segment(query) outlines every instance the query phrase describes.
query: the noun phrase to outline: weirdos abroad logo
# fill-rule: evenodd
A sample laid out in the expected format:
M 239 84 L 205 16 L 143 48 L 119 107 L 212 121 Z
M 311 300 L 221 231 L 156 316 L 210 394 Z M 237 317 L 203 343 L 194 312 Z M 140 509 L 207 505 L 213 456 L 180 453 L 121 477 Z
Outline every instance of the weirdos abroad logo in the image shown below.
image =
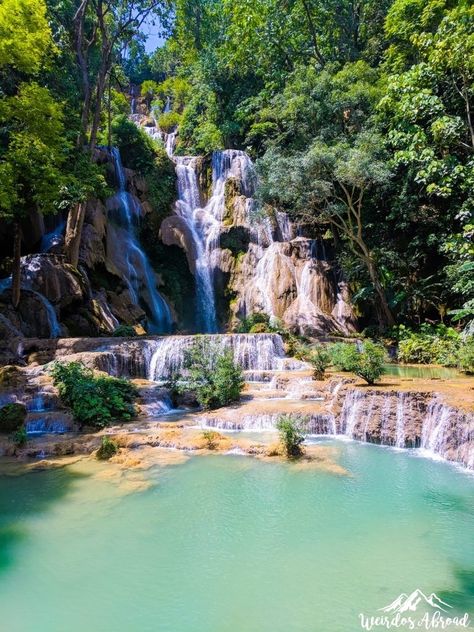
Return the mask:
M 427 596 L 419 588 L 408 594 L 402 593 L 391 603 L 377 610 L 377 614 L 371 615 L 359 613 L 361 628 L 368 631 L 384 629 L 433 630 L 445 630 L 466 629 L 471 625 L 468 612 L 461 616 L 455 616 L 452 612 L 452 606 L 441 599 L 434 592 Z

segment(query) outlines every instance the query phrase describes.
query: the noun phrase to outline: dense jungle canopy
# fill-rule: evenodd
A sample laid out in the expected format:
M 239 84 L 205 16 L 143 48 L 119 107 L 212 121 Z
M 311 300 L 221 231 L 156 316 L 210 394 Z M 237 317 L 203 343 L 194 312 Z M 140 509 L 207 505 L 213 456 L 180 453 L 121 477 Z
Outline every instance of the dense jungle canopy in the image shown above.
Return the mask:
M 208 154 L 216 149 L 235 148 L 247 151 L 257 167 L 260 214 L 272 207 L 286 212 L 305 232 L 331 239 L 364 325 L 420 324 L 425 320 L 467 325 L 474 315 L 474 5 L 465 0 L 105 0 L 0 0 L 0 167 L 1 277 L 9 273 L 26 249 L 21 237 L 26 219 L 33 211 L 46 215 L 69 212 L 65 252 L 70 263 L 76 267 L 85 203 L 90 196 L 106 197 L 107 187 L 102 166 L 95 159 L 95 148 L 127 133 L 130 92 L 139 92 L 156 115 L 163 130 L 178 127 L 177 154 Z M 148 54 L 142 24 L 156 24 L 164 44 Z M 13 302 L 18 305 L 20 287 L 14 273 Z

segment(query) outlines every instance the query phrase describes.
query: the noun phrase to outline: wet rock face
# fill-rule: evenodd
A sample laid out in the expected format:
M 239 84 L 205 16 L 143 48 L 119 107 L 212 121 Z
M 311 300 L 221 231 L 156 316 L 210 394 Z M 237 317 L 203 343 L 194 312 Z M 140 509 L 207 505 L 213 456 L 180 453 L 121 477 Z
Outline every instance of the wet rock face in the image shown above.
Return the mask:
M 16 311 L 11 304 L 11 291 L 7 289 L 0 297 L 0 335 L 3 331 L 5 337 L 0 344 L 0 357 L 3 362 L 9 362 L 4 353 L 8 354 L 8 348 L 12 351 L 17 347 L 23 337 L 33 337 L 48 338 L 51 334 L 51 328 L 50 315 L 44 301 L 36 293 L 29 290 L 23 289 L 21 293 L 20 303 Z
M 41 294 L 54 305 L 60 308 L 65 308 L 75 303 L 83 303 L 88 291 L 88 283 L 87 278 L 66 262 L 63 256 L 48 254 L 38 254 L 36 255 L 28 255 L 22 258 L 21 275 L 22 284 Z

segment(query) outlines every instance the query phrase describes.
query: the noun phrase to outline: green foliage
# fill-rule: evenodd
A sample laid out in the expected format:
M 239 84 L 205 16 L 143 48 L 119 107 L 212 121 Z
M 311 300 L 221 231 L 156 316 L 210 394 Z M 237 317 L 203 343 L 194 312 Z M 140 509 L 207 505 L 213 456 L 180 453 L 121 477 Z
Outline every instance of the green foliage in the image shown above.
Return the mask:
M 331 365 L 332 359 L 329 350 L 323 345 L 318 345 L 310 349 L 305 359 L 311 364 L 314 370 L 313 375 L 316 380 L 324 380 L 326 369 Z
M 147 230 L 151 229 L 150 238 L 152 242 L 156 240 L 160 224 L 163 218 L 171 212 L 173 203 L 176 197 L 176 176 L 174 166 L 168 157 L 163 146 L 153 141 L 145 132 L 124 116 L 119 116 L 114 119 L 112 126 L 112 143 L 120 149 L 123 164 L 127 167 L 135 170 L 146 179 L 148 187 L 147 198 L 150 202 L 154 210 L 153 217 L 147 218 L 147 222 L 152 226 L 147 226 Z
M 217 343 L 213 343 L 206 337 L 198 336 L 190 349 L 186 350 L 184 363 L 185 371 L 180 388 L 184 392 L 192 392 L 201 407 L 205 409 L 217 408 L 238 401 L 244 384 L 242 370 L 234 361 L 232 351 L 222 351 Z
M 27 413 L 26 407 L 22 404 L 16 403 L 9 403 L 0 408 L 0 433 L 12 433 L 21 429 L 25 421 Z
M 0 216 L 8 220 L 21 219 L 33 208 L 49 213 L 55 210 L 54 204 L 60 200 L 61 184 L 66 182 L 60 166 L 64 163 L 68 143 L 64 136 L 63 114 L 61 105 L 55 101 L 50 92 L 36 83 L 21 83 L 17 95 L 0 100 L 0 123 L 7 134 L 8 140 L 6 147 L 0 155 L 0 174 L 2 178 L 2 188 L 7 192 L 0 196 Z
M 301 445 L 304 441 L 304 431 L 307 423 L 306 419 L 293 415 L 280 415 L 277 422 L 276 427 L 279 433 L 280 439 L 287 458 L 297 458 L 301 456 L 303 452 Z
M 321 344 L 310 346 L 309 345 L 298 343 L 294 353 L 295 357 L 311 364 L 313 368 L 313 377 L 317 380 L 324 380 L 326 369 L 331 365 L 332 361 L 330 350 L 328 346 Z
M 459 362 L 458 367 L 464 372 L 468 374 L 474 374 L 474 337 L 471 336 L 462 344 L 459 350 Z
M 357 354 L 357 359 L 352 369 L 354 373 L 362 378 L 371 386 L 384 372 L 384 365 L 387 359 L 385 350 L 382 346 L 370 341 L 366 341 L 363 343 L 362 350 Z
M 246 317 L 242 318 L 239 323 L 236 330 L 237 333 L 262 333 L 271 331 L 270 326 L 270 318 L 266 313 L 255 312 Z M 264 326 L 262 327 L 258 327 L 259 331 L 255 331 L 254 328 L 258 326 Z
M 137 336 L 136 332 L 133 326 L 129 325 L 126 325 L 122 324 L 117 327 L 114 331 L 112 335 L 115 337 L 133 337 Z
M 47 9 L 46 4 L 43 0 L 3 0 L 0 4 L 0 67 L 9 65 L 24 73 L 36 73 L 40 71 L 48 56 L 52 53 L 54 49 L 52 36 L 46 13 Z
M 26 430 L 24 426 L 22 426 L 14 432 L 12 433 L 11 438 L 12 442 L 18 447 L 23 447 L 26 445 L 28 437 Z
M 96 376 L 93 371 L 87 368 L 77 361 L 69 363 L 55 363 L 51 371 L 53 382 L 58 388 L 61 399 L 72 410 L 75 420 L 81 424 L 102 428 L 116 422 L 130 421 L 136 414 L 134 403 L 138 393 L 134 385 L 124 378 L 115 378 L 102 375 Z
M 141 95 L 145 100 L 149 108 L 151 103 L 157 95 L 159 90 L 158 85 L 155 81 L 151 80 L 145 80 L 141 86 Z
M 170 132 L 179 125 L 181 119 L 181 115 L 176 112 L 171 111 L 161 114 L 158 119 L 158 123 L 160 127 L 164 132 L 168 133 Z
M 397 337 L 399 341 L 398 346 L 398 360 L 404 363 L 425 364 L 441 364 L 445 366 L 456 366 L 458 362 L 458 352 L 461 341 L 459 334 L 454 329 L 441 325 L 434 327 L 427 325 L 422 325 L 417 332 L 403 326 L 398 326 Z
M 329 346 L 329 351 L 332 364 L 338 370 L 348 372 L 353 371 L 358 358 L 358 351 L 356 345 L 351 343 L 344 343 L 335 343 Z
M 99 460 L 108 460 L 117 454 L 118 450 L 118 444 L 107 436 L 103 436 L 102 439 L 101 444 L 96 453 L 96 458 Z
M 205 430 L 201 433 L 206 444 L 206 448 L 210 450 L 215 450 L 217 446 L 220 435 L 218 432 L 211 430 Z

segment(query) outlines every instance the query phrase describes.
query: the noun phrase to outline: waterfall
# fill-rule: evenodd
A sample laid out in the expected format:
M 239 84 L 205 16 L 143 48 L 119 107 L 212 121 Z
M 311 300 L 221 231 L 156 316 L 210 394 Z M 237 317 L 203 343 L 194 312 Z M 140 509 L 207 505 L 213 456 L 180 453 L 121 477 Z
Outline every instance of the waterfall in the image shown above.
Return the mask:
M 109 257 L 120 272 L 128 288 L 132 301 L 137 305 L 142 297 L 148 307 L 149 316 L 148 323 L 148 328 L 151 333 L 169 333 L 172 328 L 172 318 L 169 306 L 157 290 L 155 274 L 138 240 L 136 233 L 136 227 L 141 210 L 137 202 L 126 189 L 126 179 L 118 148 L 112 148 L 111 153 L 115 168 L 119 189 L 115 199 L 117 206 L 111 214 L 111 220 L 108 225 L 107 240 L 107 248 Z
M 243 334 L 225 335 L 213 335 L 210 339 L 221 351 L 228 350 L 233 352 L 234 360 L 243 370 L 256 371 L 274 370 L 283 368 L 285 361 L 285 357 L 282 338 L 277 334 Z M 160 381 L 168 378 L 175 373 L 182 370 L 186 350 L 190 348 L 196 339 L 192 336 L 174 336 L 172 337 L 159 339 L 154 342 L 155 347 L 149 361 L 147 374 L 149 380 Z
M 211 250 L 208 241 L 208 236 L 216 231 L 213 217 L 206 213 L 205 209 L 201 209 L 196 159 L 178 157 L 175 158 L 178 187 L 178 198 L 175 209 L 176 214 L 183 218 L 189 230 L 193 241 L 195 254 L 195 273 L 197 308 L 196 326 L 198 331 L 206 333 L 216 333 L 217 325 L 213 276 L 210 261 Z
M 43 235 L 41 240 L 40 251 L 42 253 L 46 253 L 50 251 L 53 247 L 58 246 L 61 242 L 66 225 L 66 221 L 62 219 L 55 228 L 51 231 Z
M 406 395 L 404 392 L 400 392 L 397 397 L 396 420 L 396 425 L 395 446 L 401 448 L 405 447 L 405 421 Z
M 215 151 L 212 156 L 212 188 L 210 197 L 206 205 L 202 206 L 199 187 L 198 160 L 194 157 L 176 157 L 169 151 L 175 163 L 178 183 L 178 198 L 174 212 L 184 220 L 189 231 L 193 244 L 195 259 L 195 270 L 197 309 L 196 323 L 198 331 L 205 333 L 214 333 L 218 330 L 214 284 L 214 274 L 219 262 L 220 251 L 219 242 L 225 208 L 225 184 L 230 177 L 238 178 L 245 193 L 250 194 L 253 186 L 252 175 L 252 167 L 250 159 L 244 152 L 235 150 Z
M 340 415 L 340 425 L 341 433 L 345 434 L 348 438 L 354 438 L 354 432 L 357 424 L 360 419 L 360 414 L 364 398 L 364 394 L 361 390 L 351 389 L 346 395 Z

